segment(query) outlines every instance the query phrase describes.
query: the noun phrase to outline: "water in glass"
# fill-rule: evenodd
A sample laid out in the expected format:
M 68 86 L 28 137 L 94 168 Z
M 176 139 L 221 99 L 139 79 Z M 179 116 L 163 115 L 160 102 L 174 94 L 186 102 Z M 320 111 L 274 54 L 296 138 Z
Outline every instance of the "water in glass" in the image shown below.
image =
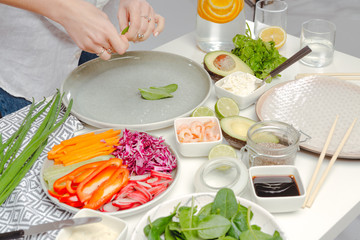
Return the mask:
M 244 10 L 244 0 L 198 0 L 198 10 L 196 28 L 196 39 L 198 47 L 205 52 L 220 50 L 231 51 L 234 47 L 232 40 L 236 34 L 244 34 L 246 25 Z

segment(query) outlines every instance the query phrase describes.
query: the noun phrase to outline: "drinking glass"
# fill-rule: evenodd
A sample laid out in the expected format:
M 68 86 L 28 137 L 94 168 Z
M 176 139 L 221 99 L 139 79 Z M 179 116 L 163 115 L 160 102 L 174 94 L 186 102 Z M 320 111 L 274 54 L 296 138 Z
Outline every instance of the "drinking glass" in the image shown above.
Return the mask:
M 312 52 L 306 56 L 301 59 L 300 62 L 308 66 L 313 67 L 323 67 L 329 65 L 332 61 L 333 57 L 335 40 L 336 28 L 335 24 L 329 21 L 321 19 L 312 19 L 303 23 L 300 38 L 300 49 L 307 45 L 311 48 Z
M 257 38 L 259 34 L 265 27 L 275 26 L 283 28 L 286 32 L 287 20 L 287 13 L 288 5 L 285 1 L 279 0 L 261 0 L 256 3 L 255 17 L 254 26 L 254 33 Z

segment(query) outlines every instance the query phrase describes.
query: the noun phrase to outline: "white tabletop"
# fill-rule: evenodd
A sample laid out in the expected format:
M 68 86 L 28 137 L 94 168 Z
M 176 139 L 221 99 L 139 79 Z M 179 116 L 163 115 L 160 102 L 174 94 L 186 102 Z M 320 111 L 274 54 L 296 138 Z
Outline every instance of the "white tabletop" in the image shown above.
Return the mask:
M 295 212 L 287 213 L 273 214 L 285 232 L 287 239 L 295 240 L 312 239 L 333 239 L 347 227 L 360 213 L 360 191 L 358 191 L 358 185 L 360 182 L 360 161 L 338 159 L 335 163 L 311 208 L 301 209 Z M 272 86 L 285 81 L 293 80 L 297 73 L 322 72 L 359 72 L 360 63 L 360 59 L 335 51 L 333 63 L 327 67 L 321 68 L 312 68 L 305 66 L 300 63 L 296 63 L 280 74 L 283 76 L 272 81 Z M 180 156 L 181 174 L 179 180 L 173 190 L 164 200 L 166 200 L 194 192 L 193 180 L 197 169 L 208 159 L 206 158 L 189 158 Z M 153 50 L 174 53 L 188 58 L 202 64 L 205 53 L 200 50 L 196 47 L 195 36 L 194 32 L 191 32 L 159 47 Z M 317 162 L 319 155 L 304 151 L 300 151 L 297 156 L 295 164 L 299 169 L 301 175 L 305 186 L 307 186 Z M 280 54 L 289 57 L 299 50 L 299 38 L 292 36 L 288 36 L 287 42 L 280 50 Z M 149 132 L 157 136 L 163 136 L 170 145 L 175 146 L 175 138 L 173 132 L 173 128 L 169 127 L 164 129 Z M 133 230 L 143 214 L 141 213 L 123 219 L 129 222 L 129 238 Z M 253 105 L 239 113 L 239 114 L 256 120 L 257 118 Z M 206 104 L 209 108 L 213 108 L 216 101 L 216 97 L 213 91 Z

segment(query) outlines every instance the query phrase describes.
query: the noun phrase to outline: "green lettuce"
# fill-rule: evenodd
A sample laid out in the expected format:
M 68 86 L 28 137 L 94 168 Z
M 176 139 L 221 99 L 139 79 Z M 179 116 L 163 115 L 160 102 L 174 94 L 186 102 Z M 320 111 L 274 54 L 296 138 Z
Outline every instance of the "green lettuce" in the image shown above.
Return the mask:
M 269 75 L 269 73 L 277 67 L 287 59 L 287 58 L 281 55 L 275 47 L 275 43 L 273 41 L 265 42 L 260 39 L 252 39 L 251 33 L 249 29 L 247 29 L 245 35 L 238 34 L 233 38 L 233 42 L 235 47 L 231 52 L 236 55 L 250 67 L 254 71 L 254 75 L 258 78 L 263 79 Z M 271 82 L 272 78 L 269 78 L 268 82 Z

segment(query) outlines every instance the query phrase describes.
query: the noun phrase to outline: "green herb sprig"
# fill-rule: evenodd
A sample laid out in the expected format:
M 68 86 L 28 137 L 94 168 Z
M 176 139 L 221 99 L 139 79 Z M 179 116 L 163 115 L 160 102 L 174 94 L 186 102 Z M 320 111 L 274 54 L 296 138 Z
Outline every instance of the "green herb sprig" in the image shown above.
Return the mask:
M 246 30 L 245 35 L 239 34 L 233 37 L 233 41 L 235 48 L 231 52 L 236 55 L 250 67 L 254 71 L 254 75 L 258 78 L 263 79 L 269 75 L 269 73 L 277 67 L 287 59 L 287 58 L 281 55 L 275 47 L 275 43 L 273 41 L 265 42 L 260 39 L 253 39 L 249 27 Z M 271 83 L 272 79 L 270 78 L 266 81 Z

